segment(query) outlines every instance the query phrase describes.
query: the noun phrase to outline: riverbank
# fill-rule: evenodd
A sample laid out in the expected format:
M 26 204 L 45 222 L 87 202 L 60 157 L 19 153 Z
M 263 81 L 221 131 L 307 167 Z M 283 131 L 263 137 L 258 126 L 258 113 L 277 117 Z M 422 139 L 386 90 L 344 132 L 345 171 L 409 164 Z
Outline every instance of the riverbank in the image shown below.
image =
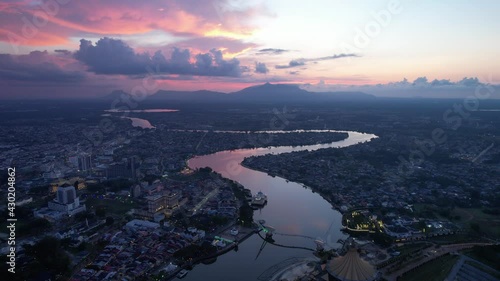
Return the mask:
M 333 202 L 331 198 L 328 197 L 324 194 L 307 185 L 304 183 L 297 181 L 292 181 L 299 184 L 303 186 L 303 188 L 311 190 L 313 192 L 318 194 L 326 201 L 333 207 L 331 208 L 342 214 L 347 210 L 342 210 L 341 206 L 338 205 Z M 267 171 L 266 170 L 257 168 L 244 163 L 245 162 L 241 162 L 240 166 L 250 169 L 264 173 L 272 177 L 278 177 L 283 179 L 287 181 L 291 181 L 287 179 L 286 179 L 284 174 L 271 174 Z
M 279 234 L 274 245 L 267 243 L 259 237 L 249 239 L 238 252 L 227 252 L 214 263 L 209 266 L 197 266 L 186 276 L 186 280 L 228 280 L 255 281 L 264 272 L 292 256 L 301 257 L 313 257 L 312 252 L 316 246 L 314 242 L 316 238 L 327 242 L 333 247 L 337 247 L 337 240 L 345 238 L 345 234 L 341 232 L 341 225 L 342 215 L 332 207 L 331 199 L 314 192 L 302 184 L 280 177 L 272 177 L 267 173 L 245 167 L 241 162 L 248 157 L 269 154 L 279 154 L 305 150 L 318 150 L 324 148 L 344 147 L 368 141 L 377 136 L 351 131 L 344 133 L 349 137 L 342 140 L 318 144 L 294 146 L 283 146 L 266 148 L 229 150 L 192 158 L 188 162 L 190 169 L 195 170 L 201 168 L 208 167 L 224 177 L 237 182 L 254 193 L 261 191 L 267 195 L 268 203 L 265 207 L 254 213 L 253 221 L 265 220 L 267 225 L 276 229 Z
M 168 275 L 162 278 L 167 281 L 175 279 L 178 273 L 183 270 L 192 270 L 194 266 L 209 260 L 214 259 L 231 251 L 238 247 L 240 244 L 249 238 L 254 234 L 258 232 L 255 228 L 241 227 L 239 233 L 236 240 L 232 243 L 223 248 L 218 250 L 213 254 L 195 259 L 190 262 L 179 267 Z M 226 232 L 236 226 L 235 222 L 227 227 L 217 235 L 224 238 L 228 236 Z M 155 274 L 158 274 L 165 265 L 163 265 L 155 271 Z
M 349 134 L 345 132 L 333 130 L 307 130 L 253 131 L 246 131 L 188 130 L 167 130 L 165 131 L 181 134 L 186 133 L 195 134 L 200 136 L 200 140 L 196 148 L 196 157 L 204 156 L 227 150 L 232 151 L 242 149 L 251 149 L 268 148 L 290 146 L 296 147 L 323 144 L 341 141 L 349 138 Z

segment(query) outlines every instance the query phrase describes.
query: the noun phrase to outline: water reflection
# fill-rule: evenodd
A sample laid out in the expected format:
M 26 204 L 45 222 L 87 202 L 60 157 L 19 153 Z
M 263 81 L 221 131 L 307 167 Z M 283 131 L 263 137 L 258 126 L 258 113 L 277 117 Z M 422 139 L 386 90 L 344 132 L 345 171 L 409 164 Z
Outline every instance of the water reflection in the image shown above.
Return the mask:
M 123 118 L 130 119 L 132 122 L 132 126 L 135 127 L 140 127 L 144 129 L 155 129 L 156 127 L 151 124 L 148 120 L 140 118 L 128 117 L 121 117 Z
M 105 110 L 105 112 L 118 113 L 128 112 L 137 113 L 156 113 L 173 112 L 177 112 L 180 110 L 172 109 L 149 109 L 133 110 L 115 109 L 108 109 L 110 110 Z
M 254 212 L 254 220 L 264 219 L 267 225 L 274 227 L 276 232 L 287 235 L 275 235 L 276 244 L 298 246 L 296 247 L 314 248 L 314 242 L 304 236 L 319 238 L 325 241 L 327 245 L 334 248 L 338 247 L 337 240 L 346 236 L 340 231 L 341 225 L 341 214 L 319 195 L 306 188 L 302 184 L 288 181 L 284 178 L 271 176 L 267 174 L 244 167 L 241 163 L 245 157 L 269 154 L 280 154 L 294 151 L 313 150 L 334 147 L 344 147 L 368 141 L 378 136 L 363 133 L 347 131 L 349 137 L 345 140 L 324 144 L 300 146 L 286 146 L 250 149 L 241 149 L 230 151 L 223 151 L 208 155 L 194 157 L 188 161 L 188 165 L 194 169 L 208 166 L 225 177 L 238 182 L 255 193 L 261 191 L 268 195 L 268 204 L 264 208 Z M 240 245 L 238 252 L 231 252 L 219 257 L 216 263 L 209 266 L 203 265 L 198 265 L 187 275 L 186 280 L 257 280 L 262 273 L 275 264 L 292 257 L 312 257 L 311 253 L 302 249 L 292 249 L 268 245 L 259 253 L 262 243 L 260 236 L 254 235 Z M 333 130 L 315 130 L 319 133 Z

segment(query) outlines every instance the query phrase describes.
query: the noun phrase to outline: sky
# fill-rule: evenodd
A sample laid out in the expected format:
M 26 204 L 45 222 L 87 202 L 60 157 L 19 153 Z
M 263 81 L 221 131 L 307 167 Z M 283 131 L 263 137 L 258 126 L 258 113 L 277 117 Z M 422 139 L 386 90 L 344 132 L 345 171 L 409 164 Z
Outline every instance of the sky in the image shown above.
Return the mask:
M 159 90 L 195 90 L 204 89 L 228 92 L 263 83 L 293 83 L 312 91 L 359 90 L 380 95 L 404 95 L 409 92 L 416 95 L 423 91 L 429 95 L 453 95 L 458 92 L 470 93 L 481 84 L 500 84 L 500 38 L 499 1 L 425 0 L 420 1 L 386 0 L 312 0 L 308 1 L 286 0 L 104 0 L 3 0 L 0 4 L 0 97 L 45 97 L 98 96 L 117 90 L 153 93 Z

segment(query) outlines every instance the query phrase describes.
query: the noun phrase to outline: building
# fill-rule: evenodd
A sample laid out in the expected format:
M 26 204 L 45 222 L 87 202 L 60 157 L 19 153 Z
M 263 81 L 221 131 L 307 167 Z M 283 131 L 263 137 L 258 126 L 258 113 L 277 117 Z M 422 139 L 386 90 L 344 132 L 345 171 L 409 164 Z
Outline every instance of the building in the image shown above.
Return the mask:
M 181 192 L 176 192 L 164 191 L 159 194 L 151 195 L 145 197 L 148 207 L 148 213 L 154 214 L 162 211 L 165 215 L 170 216 L 174 210 L 178 208 L 181 196 Z
M 72 215 L 86 210 L 86 205 L 80 205 L 79 197 L 76 196 L 76 192 L 75 187 L 66 184 L 59 187 L 57 191 L 56 198 L 48 203 L 48 207 L 50 210 L 57 211 L 63 213 L 67 215 Z
M 102 174 L 102 175 L 108 179 L 119 178 L 124 178 L 135 179 L 136 177 L 136 166 L 137 166 L 136 162 L 135 157 L 131 157 L 120 162 L 107 165 L 106 164 Z
M 167 192 L 169 193 L 164 193 L 166 208 L 169 209 L 174 209 L 178 207 L 179 205 L 179 201 L 181 198 L 181 193 L 179 192 Z
M 166 208 L 166 204 L 163 195 L 153 195 L 149 196 L 146 196 L 145 198 L 147 202 L 148 206 L 148 212 L 153 213 L 159 212 L 160 211 Z
M 131 190 L 130 193 L 132 197 L 136 198 L 140 196 L 141 196 L 141 186 L 138 184 L 131 186 Z
M 86 153 L 78 156 L 78 170 L 84 172 L 90 173 L 92 169 L 92 158 L 90 154 L 86 154 Z
M 70 204 L 75 202 L 76 196 L 76 191 L 74 187 L 72 186 L 66 185 L 58 188 L 57 193 L 57 202 L 63 204 Z
M 157 229 L 161 226 L 157 223 L 143 220 L 133 219 L 126 224 L 124 228 L 127 230 L 131 230 L 133 231 L 145 229 L 152 230 Z

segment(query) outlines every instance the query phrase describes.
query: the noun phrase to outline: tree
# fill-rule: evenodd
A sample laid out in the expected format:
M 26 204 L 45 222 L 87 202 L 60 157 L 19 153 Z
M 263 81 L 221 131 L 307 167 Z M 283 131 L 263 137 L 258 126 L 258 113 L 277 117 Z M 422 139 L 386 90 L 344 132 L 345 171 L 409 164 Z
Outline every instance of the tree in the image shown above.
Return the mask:
M 253 210 L 250 206 L 246 205 L 244 205 L 240 207 L 239 212 L 239 220 L 243 222 L 244 225 L 251 225 L 251 224 L 253 221 Z
M 106 225 L 111 225 L 115 222 L 114 221 L 113 217 L 108 216 L 106 219 Z
M 36 218 L 26 223 L 28 224 L 21 224 L 18 229 L 18 232 L 19 236 L 29 235 L 33 235 L 39 233 L 41 233 L 50 228 L 51 226 L 50 222 L 48 220 L 41 218 Z
M 478 223 L 472 222 L 470 224 L 471 229 L 476 232 L 480 232 L 480 225 Z
M 96 209 L 95 213 L 97 214 L 95 215 L 102 218 L 105 217 L 106 213 L 106 211 L 105 206 L 97 206 Z
M 55 276 L 66 275 L 70 273 L 70 258 L 61 246 L 60 240 L 59 240 L 54 237 L 46 237 L 32 245 L 26 245 L 25 247 L 26 255 L 35 258 L 30 266 L 30 267 L 35 268 L 43 268 Z M 36 272 L 35 270 L 32 274 Z

